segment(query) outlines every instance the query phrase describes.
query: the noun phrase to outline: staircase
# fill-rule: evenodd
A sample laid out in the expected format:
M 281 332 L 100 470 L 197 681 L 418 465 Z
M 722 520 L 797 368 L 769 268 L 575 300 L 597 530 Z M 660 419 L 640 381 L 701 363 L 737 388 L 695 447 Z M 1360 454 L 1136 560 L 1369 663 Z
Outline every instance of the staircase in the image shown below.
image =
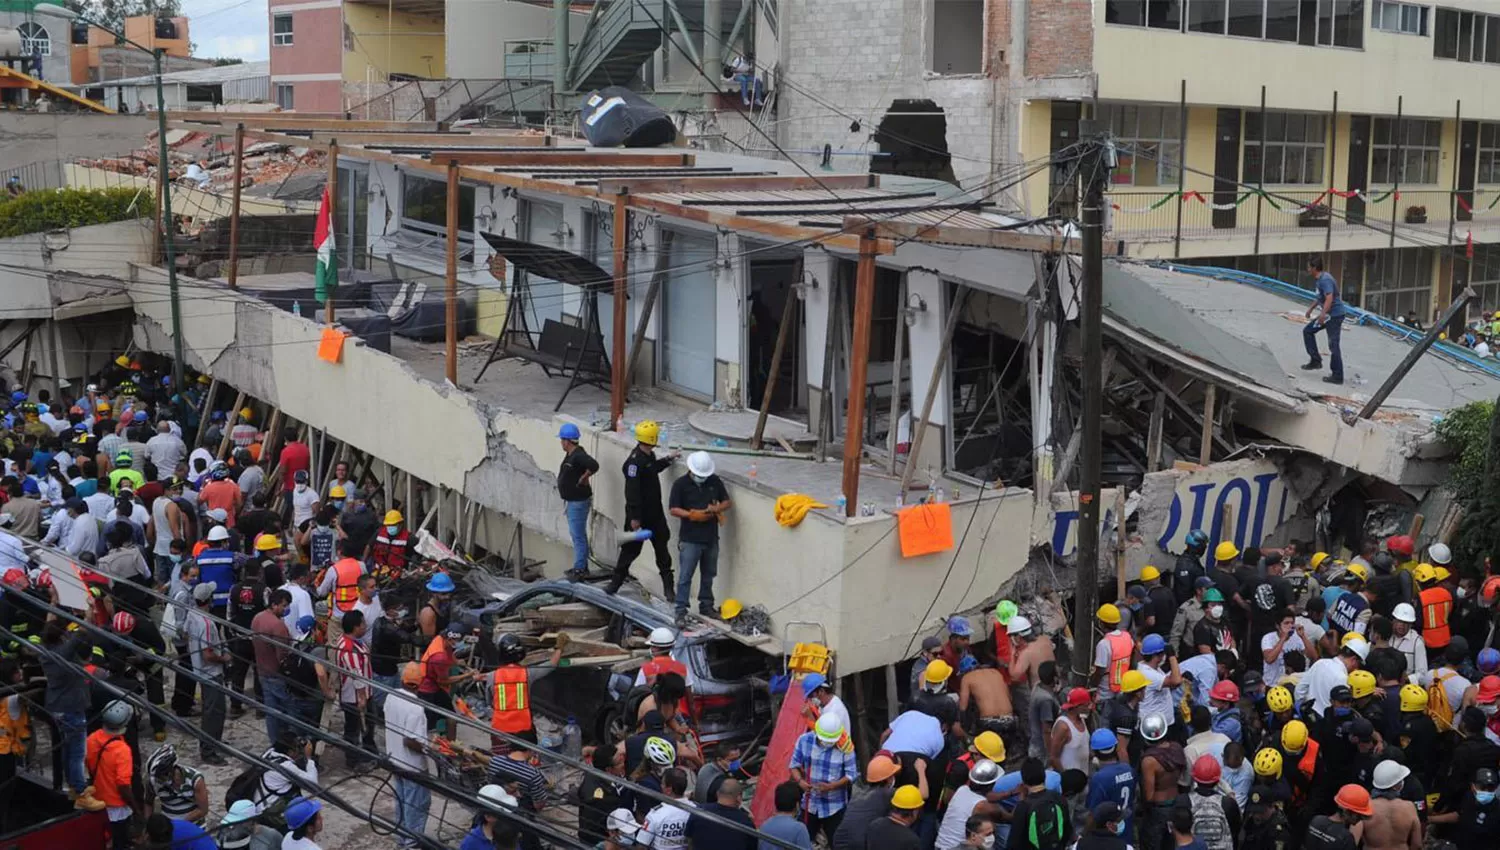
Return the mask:
M 602 0 L 604 4 L 582 42 L 574 46 L 569 83 L 573 90 L 583 92 L 612 85 L 627 85 L 638 76 L 642 66 L 652 58 L 652 53 L 663 44 L 666 37 L 663 27 L 671 25 L 665 0 Z

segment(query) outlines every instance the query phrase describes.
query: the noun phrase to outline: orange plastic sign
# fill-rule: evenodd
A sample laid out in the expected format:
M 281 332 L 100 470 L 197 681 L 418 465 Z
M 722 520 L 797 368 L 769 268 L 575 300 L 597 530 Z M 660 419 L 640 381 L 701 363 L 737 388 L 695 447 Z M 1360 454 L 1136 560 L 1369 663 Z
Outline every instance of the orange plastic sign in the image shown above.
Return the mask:
M 898 526 L 902 555 L 908 558 L 952 549 L 954 545 L 950 504 L 943 502 L 916 505 L 897 511 Z
M 321 340 L 318 349 L 318 355 L 319 359 L 335 364 L 339 362 L 346 334 L 334 328 L 325 328 L 322 332 Z

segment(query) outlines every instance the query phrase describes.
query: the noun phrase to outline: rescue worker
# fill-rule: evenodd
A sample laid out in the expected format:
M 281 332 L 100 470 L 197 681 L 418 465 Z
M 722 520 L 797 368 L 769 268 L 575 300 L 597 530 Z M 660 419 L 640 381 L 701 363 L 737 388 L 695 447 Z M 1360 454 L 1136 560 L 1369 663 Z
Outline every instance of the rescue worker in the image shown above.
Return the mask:
M 564 454 L 557 478 L 558 493 L 565 505 L 565 515 L 574 552 L 573 562 L 566 576 L 573 580 L 581 580 L 587 576 L 589 547 L 587 533 L 593 495 L 590 478 L 599 471 L 599 463 L 580 447 L 581 431 L 574 423 L 564 423 L 557 434 Z
M 1100 729 L 1111 730 L 1117 741 L 1117 758 L 1123 762 L 1133 762 L 1138 759 L 1142 746 L 1134 741 L 1143 699 L 1146 694 L 1148 680 L 1145 674 L 1135 669 L 1125 670 L 1121 680 L 1121 691 L 1117 698 L 1105 703 L 1101 708 Z
M 199 582 L 203 584 L 212 583 L 215 587 L 210 606 L 210 613 L 217 618 L 225 618 L 231 589 L 235 584 L 245 556 L 229 549 L 230 537 L 228 529 L 223 526 L 214 526 L 207 535 L 207 548 L 200 553 L 196 559 L 199 570 Z
M 122 482 L 129 482 L 130 486 L 126 488 L 133 491 L 139 489 L 145 485 L 144 475 L 132 468 L 133 460 L 132 454 L 127 451 L 121 451 L 114 458 L 114 468 L 109 474 L 108 479 L 111 493 L 115 495 L 119 494 Z
M 1162 850 L 1168 840 L 1168 822 L 1177 800 L 1179 779 L 1187 770 L 1188 765 L 1181 744 L 1166 739 L 1170 720 L 1162 715 L 1148 715 L 1141 720 L 1140 731 L 1147 744 L 1140 766 L 1143 808 L 1140 841 L 1141 850 Z
M 404 517 L 399 510 L 392 509 L 387 511 L 383 518 L 381 529 L 377 531 L 374 541 L 370 549 L 370 559 L 373 565 L 373 573 L 383 581 L 393 581 L 399 579 L 411 559 L 413 542 L 408 531 L 403 526 Z
M 1364 635 L 1368 627 L 1368 623 L 1372 613 L 1364 588 L 1369 577 L 1367 569 L 1356 563 L 1350 563 L 1347 567 L 1342 580 L 1345 592 L 1339 596 L 1329 611 L 1329 622 L 1340 638 L 1349 633 L 1354 632 Z
M 1202 560 L 1208 544 L 1208 535 L 1201 529 L 1193 529 L 1186 535 L 1184 552 L 1177 556 L 1173 569 L 1173 589 L 1177 606 L 1180 606 L 1193 596 L 1197 585 L 1197 579 L 1205 575 Z
M 1429 819 L 1430 824 L 1455 824 L 1450 836 L 1461 850 L 1492 846 L 1494 841 L 1494 826 L 1500 819 L 1500 803 L 1497 799 L 1497 792 L 1500 788 L 1500 777 L 1493 768 L 1485 767 L 1475 770 L 1468 794 L 1463 795 L 1462 802 L 1457 810 L 1432 815 Z
M 1152 623 L 1149 629 L 1142 629 L 1166 638 L 1170 635 L 1178 606 L 1174 592 L 1161 582 L 1161 572 L 1154 565 L 1147 565 L 1142 568 L 1140 579 L 1147 592 L 1146 608 L 1150 613 Z
M 558 633 L 555 647 L 545 664 L 529 669 L 521 663 L 527 654 L 527 649 L 514 634 L 502 634 L 497 645 L 500 665 L 491 673 L 491 727 L 496 732 L 536 743 L 537 738 L 532 715 L 530 692 L 532 684 L 556 668 L 570 641 L 569 634 L 564 631 Z M 513 748 L 502 734 L 492 734 L 492 751 L 497 754 L 504 754 Z
M 670 468 L 679 453 L 673 452 L 659 459 L 654 453 L 660 434 L 660 426 L 653 420 L 643 420 L 633 428 L 637 444 L 622 466 L 625 482 L 625 532 L 649 530 L 664 594 L 670 596 L 676 589 L 669 546 L 670 534 L 662 498 L 660 474 Z M 615 594 L 630 576 L 630 567 L 643 548 L 644 542 L 640 540 L 626 540 L 621 546 L 612 578 L 606 592 Z
M 1106 603 L 1097 609 L 1096 618 L 1104 635 L 1096 644 L 1093 667 L 1090 674 L 1089 685 L 1098 691 L 1097 700 L 1102 703 L 1121 693 L 1124 674 L 1131 668 L 1135 644 L 1134 639 L 1120 627 L 1122 617 L 1119 608 L 1113 604 Z
M 1235 799 L 1220 792 L 1219 785 L 1222 775 L 1221 765 L 1214 755 L 1206 754 L 1199 757 L 1192 766 L 1191 772 L 1193 787 L 1187 796 L 1187 803 L 1193 815 L 1193 834 L 1207 850 L 1235 850 L 1235 840 L 1240 830 L 1240 811 Z
M 1389 646 L 1403 655 L 1405 664 L 1403 673 L 1420 675 L 1427 672 L 1429 668 L 1428 658 L 1429 652 L 1426 642 L 1427 636 L 1425 632 L 1419 633 L 1416 628 L 1418 617 L 1416 607 L 1404 602 L 1395 605 L 1392 614 L 1393 635 Z M 1446 640 L 1442 648 L 1446 650 Z
M 437 572 L 426 583 L 425 588 L 430 594 L 429 601 L 418 611 L 418 627 L 423 644 L 430 646 L 433 639 L 446 630 L 451 618 L 450 613 L 451 597 L 456 587 L 451 577 L 446 572 Z
M 1358 785 L 1349 784 L 1341 787 L 1333 799 L 1337 810 L 1332 816 L 1318 815 L 1312 818 L 1301 846 L 1307 850 L 1353 850 L 1360 845 L 1358 841 L 1362 821 L 1374 814 L 1369 791 Z
M 1290 850 L 1295 847 L 1291 825 L 1284 811 L 1290 792 L 1282 777 L 1283 763 L 1281 752 L 1267 746 L 1257 753 L 1253 763 L 1255 778 L 1244 814 L 1239 850 Z
M 1315 794 L 1320 793 L 1327 780 L 1319 742 L 1311 740 L 1308 728 L 1301 720 L 1292 720 L 1282 729 L 1280 740 L 1280 748 L 1285 766 L 1284 777 L 1290 786 L 1294 833 L 1299 835 L 1304 831 L 1310 811 L 1310 804 Z
M 1411 772 L 1408 768 L 1394 761 L 1384 760 L 1375 766 L 1371 782 L 1373 815 L 1365 822 L 1362 839 L 1365 850 L 1408 850 L 1422 847 L 1422 826 L 1417 806 L 1402 797 L 1403 786 Z
M 358 557 L 358 551 L 351 540 L 346 539 L 340 543 L 340 551 L 343 556 L 326 571 L 317 588 L 317 596 L 329 598 L 329 616 L 328 635 L 331 643 L 336 644 L 343 630 L 339 624 L 343 614 L 353 610 L 359 599 L 359 577 L 365 574 L 365 565 Z
M 1421 589 L 1418 596 L 1422 637 L 1428 657 L 1440 657 L 1451 640 L 1450 622 L 1454 606 L 1454 600 L 1450 591 L 1437 582 L 1436 568 L 1429 564 L 1420 564 L 1413 570 L 1413 577 Z M 1434 544 L 1434 550 L 1443 544 Z
M 133 846 L 132 826 L 135 818 L 144 816 L 144 810 L 134 791 L 134 756 L 125 736 L 133 718 L 134 710 L 128 703 L 116 699 L 107 706 L 101 716 L 102 727 L 88 736 L 85 751 L 85 765 L 90 768 L 92 795 L 80 795 L 78 807 L 88 809 L 98 805 L 108 813 L 108 830 L 114 850 L 125 850 Z
M 1411 753 L 1437 753 L 1439 736 L 1435 722 L 1426 712 L 1429 697 L 1426 690 L 1415 684 L 1406 684 L 1401 687 L 1399 694 L 1400 720 L 1398 742 L 1403 751 Z M 1436 758 L 1418 759 L 1417 777 L 1426 788 L 1434 788 L 1440 760 Z

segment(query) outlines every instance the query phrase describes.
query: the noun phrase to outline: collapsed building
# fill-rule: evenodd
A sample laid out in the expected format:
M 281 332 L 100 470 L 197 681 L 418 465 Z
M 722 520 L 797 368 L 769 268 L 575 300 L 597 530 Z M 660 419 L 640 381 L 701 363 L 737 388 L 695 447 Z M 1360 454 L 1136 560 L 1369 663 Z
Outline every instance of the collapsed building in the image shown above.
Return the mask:
M 633 445 L 629 426 L 647 418 L 661 423 L 668 449 L 712 451 L 735 506 L 723 530 L 716 595 L 762 609 L 774 640 L 805 640 L 813 623 L 834 649 L 841 676 L 892 667 L 953 614 L 984 609 L 1005 595 L 1058 612 L 1073 588 L 1077 537 L 1076 471 L 1080 425 L 1076 244 L 1061 234 L 1024 228 L 988 200 L 937 181 L 889 175 L 804 175 L 789 163 L 673 149 L 601 150 L 549 136 L 362 122 L 333 129 L 314 118 L 174 116 L 174 126 L 212 134 L 240 122 L 260 142 L 316 149 L 338 139 L 334 223 L 343 275 L 333 315 L 353 335 L 328 343 L 309 268 L 239 274 L 233 289 L 223 264 L 180 279 L 180 315 L 174 319 L 164 270 L 138 255 L 90 278 L 108 289 L 119 342 L 170 356 L 178 332 L 188 365 L 213 374 L 212 397 L 254 407 L 257 424 L 302 427 L 319 454 L 351 458 L 436 538 L 521 576 L 558 576 L 572 561 L 555 485 L 559 426 L 574 423 L 600 465 L 589 532 L 596 568 L 612 567 L 625 517 L 620 470 Z M 1446 410 L 1500 393 L 1500 368 L 1441 343 L 1422 356 L 1372 417 L 1354 415 L 1415 344 L 1410 332 L 1361 313 L 1344 335 L 1347 384 L 1337 392 L 1299 368 L 1308 292 L 1255 274 L 1138 263 L 1122 256 L 1105 264 L 1104 532 L 1100 576 L 1133 578 L 1146 563 L 1163 563 L 1193 527 L 1246 548 L 1315 539 L 1323 548 L 1355 544 L 1367 527 L 1400 526 L 1426 512 L 1426 538 L 1446 533 L 1452 512 L 1422 504 L 1440 495 L 1447 454 L 1431 427 Z M 902 508 L 927 499 L 943 504 L 953 542 L 929 554 L 903 557 Z M 89 365 L 60 355 L 55 370 L 28 369 L 34 387 L 82 379 Z M 452 244 L 459 344 L 446 352 L 443 290 Z M 825 505 L 795 525 L 778 523 L 777 498 L 802 493 Z M 626 350 L 622 425 L 611 430 L 615 352 Z M 610 272 L 623 245 L 627 298 L 621 339 Z M 62 294 L 36 295 L 42 325 L 67 327 Z M 35 260 L 47 279 L 71 277 L 66 248 Z M 452 234 L 446 207 L 450 164 L 459 187 Z M 880 238 L 861 241 L 861 223 L 879 218 Z M 650 564 L 636 571 L 648 591 L 660 591 Z

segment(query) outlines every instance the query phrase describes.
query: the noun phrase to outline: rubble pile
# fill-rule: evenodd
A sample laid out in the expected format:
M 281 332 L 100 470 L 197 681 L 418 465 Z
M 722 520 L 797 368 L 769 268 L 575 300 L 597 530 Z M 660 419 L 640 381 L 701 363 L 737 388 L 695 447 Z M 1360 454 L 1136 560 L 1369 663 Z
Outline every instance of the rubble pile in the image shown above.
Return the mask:
M 232 139 L 222 134 L 175 130 L 168 133 L 169 178 L 174 181 L 186 180 L 202 190 L 217 194 L 230 192 L 233 188 L 233 152 Z M 326 159 L 326 151 L 274 142 L 259 142 L 245 147 L 241 190 L 268 187 L 256 194 L 277 198 L 276 187 L 295 173 L 324 174 Z M 157 135 L 154 131 L 148 135 L 144 146 L 123 156 L 76 160 L 80 166 L 137 177 L 156 178 L 158 159 Z

